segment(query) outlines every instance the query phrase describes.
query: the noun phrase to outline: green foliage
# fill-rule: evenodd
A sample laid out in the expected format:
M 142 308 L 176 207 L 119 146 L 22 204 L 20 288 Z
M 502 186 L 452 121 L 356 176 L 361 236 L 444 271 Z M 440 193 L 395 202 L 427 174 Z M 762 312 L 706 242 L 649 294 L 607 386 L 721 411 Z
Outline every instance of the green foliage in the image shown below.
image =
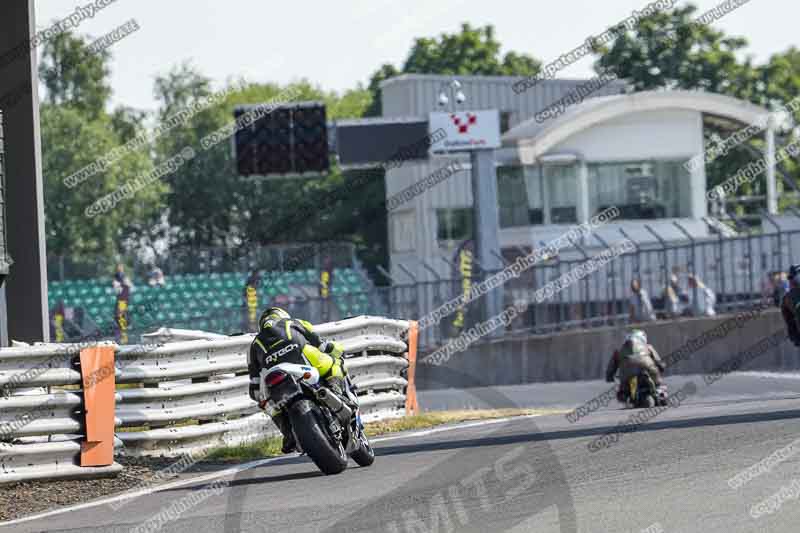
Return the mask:
M 67 31 L 45 42 L 42 51 L 42 57 L 39 68 L 39 76 L 46 89 L 45 102 L 55 105 L 67 105 L 76 109 L 89 119 L 97 119 L 104 113 L 112 92 L 109 81 L 110 71 L 109 65 L 110 55 L 106 49 L 98 53 L 90 53 L 87 48 L 87 39 Z
M 493 26 L 489 25 L 482 28 L 474 28 L 465 22 L 461 28 L 461 32 L 457 34 L 443 34 L 436 38 L 417 38 L 414 43 L 403 68 L 403 73 L 423 73 L 427 74 L 531 76 L 538 72 L 541 63 L 530 56 L 510 53 L 501 58 L 501 44 L 495 37 Z
M 114 110 L 110 117 L 111 127 L 123 144 L 136 137 L 141 132 L 146 130 L 145 125 L 145 120 L 147 117 L 147 113 L 127 106 L 121 106 Z
M 85 213 L 86 208 L 98 199 L 122 186 L 125 182 L 152 170 L 152 162 L 145 153 L 130 153 L 106 171 L 91 177 L 85 182 L 72 188 L 66 186 L 63 179 L 93 162 L 118 145 L 120 141 L 113 131 L 108 117 L 102 117 L 94 121 L 87 121 L 82 113 L 70 107 L 46 104 L 41 106 L 41 120 L 47 245 L 50 253 L 72 257 L 88 257 L 96 255 L 111 257 L 120 250 L 120 242 L 139 226 L 146 226 L 149 220 L 154 222 L 162 207 L 160 198 L 165 186 L 157 182 L 139 191 L 133 198 L 125 200 L 105 214 L 88 218 Z
M 237 176 L 230 142 L 224 142 L 205 152 L 168 178 L 172 191 L 169 196 L 170 222 L 180 228 L 177 246 L 239 246 L 245 243 L 260 245 L 284 242 L 342 240 L 351 237 L 360 230 L 345 224 L 347 215 L 330 215 L 337 207 L 327 200 L 342 183 L 343 177 L 335 167 L 325 178 L 299 179 L 250 179 Z M 157 152 L 160 157 L 168 157 L 186 146 L 199 147 L 201 138 L 233 121 L 233 108 L 238 105 L 278 102 L 291 101 L 318 100 L 326 103 L 329 119 L 358 117 L 362 115 L 371 102 L 369 92 L 359 87 L 340 95 L 325 91 L 303 80 L 287 86 L 272 84 L 239 83 L 231 86 L 228 96 L 224 101 L 197 114 L 191 120 L 157 139 Z M 156 80 L 156 94 L 161 103 L 160 120 L 165 121 L 178 111 L 213 92 L 210 81 L 189 65 L 183 65 Z
M 110 116 L 105 111 L 112 91 L 108 82 L 110 57 L 105 51 L 94 55 L 87 51 L 87 40 L 66 31 L 44 45 L 40 74 L 46 89 L 46 96 L 40 110 L 41 121 L 47 246 L 50 253 L 90 262 L 97 253 L 109 259 L 121 250 L 125 240 L 147 232 L 160 215 L 165 184 L 158 182 L 151 184 L 103 215 L 87 218 L 85 211 L 88 206 L 105 195 L 115 191 L 129 181 L 152 170 L 153 166 L 148 150 L 128 153 L 105 171 L 96 174 L 77 186 L 70 188 L 64 182 L 65 178 L 91 164 L 133 136 L 137 128 L 141 128 L 144 114 L 123 107 Z
M 598 47 L 596 50 L 600 56 L 595 66 L 598 72 L 614 72 L 621 78 L 627 79 L 637 91 L 665 88 L 672 89 L 699 89 L 726 94 L 733 90 L 731 80 L 742 73 L 736 55 L 747 46 L 746 38 L 730 37 L 710 26 L 693 23 L 698 9 L 691 4 L 685 7 L 656 13 L 639 20 L 635 28 L 629 32 L 623 25 L 617 29 L 618 35 L 609 47 Z

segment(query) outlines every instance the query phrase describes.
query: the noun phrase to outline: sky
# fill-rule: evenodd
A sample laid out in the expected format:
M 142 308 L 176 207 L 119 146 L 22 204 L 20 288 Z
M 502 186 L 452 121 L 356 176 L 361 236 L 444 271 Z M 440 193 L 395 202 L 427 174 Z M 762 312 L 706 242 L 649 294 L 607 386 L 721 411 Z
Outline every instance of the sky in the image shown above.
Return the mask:
M 562 0 L 547 2 L 540 0 L 381 0 L 359 1 L 355 0 L 274 2 L 261 0 L 120 0 L 82 22 L 77 31 L 97 38 L 134 18 L 141 28 L 111 47 L 113 103 L 154 111 L 153 82 L 155 77 L 188 60 L 220 87 L 228 80 L 244 77 L 249 81 L 288 83 L 305 77 L 327 90 L 343 91 L 367 83 L 371 74 L 384 62 L 401 66 L 415 38 L 458 32 L 463 21 L 475 26 L 493 25 L 504 52 L 513 51 L 530 54 L 546 63 L 583 43 L 588 36 L 599 34 L 649 4 L 646 0 Z M 793 45 L 800 46 L 796 25 L 800 17 L 800 3 L 795 0 L 751 0 L 713 24 L 729 34 L 747 37 L 750 43 L 747 53 L 760 63 Z M 91 0 L 36 0 L 36 23 L 39 30 L 87 5 Z M 559 73 L 559 77 L 587 77 L 592 75 L 592 58 L 586 58 Z M 716 6 L 723 0 L 693 0 L 701 13 Z M 674 0 L 676 6 L 687 5 L 685 1 Z

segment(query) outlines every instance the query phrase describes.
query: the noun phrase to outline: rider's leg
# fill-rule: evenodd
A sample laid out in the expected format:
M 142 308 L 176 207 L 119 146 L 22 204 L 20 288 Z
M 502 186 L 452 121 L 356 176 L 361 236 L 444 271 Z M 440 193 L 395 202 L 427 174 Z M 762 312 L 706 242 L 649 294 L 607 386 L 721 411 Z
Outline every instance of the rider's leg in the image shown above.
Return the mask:
M 641 363 L 643 368 L 652 379 L 656 387 L 660 387 L 662 383 L 661 374 L 658 368 L 652 360 L 645 360 Z
M 307 361 L 318 370 L 326 385 L 336 394 L 346 400 L 344 376 L 345 376 L 344 366 L 340 358 L 335 358 L 328 354 L 310 345 L 306 345 L 303 349 L 303 354 Z
M 336 360 L 330 355 L 321 351 L 317 348 L 307 343 L 302 349 L 302 353 L 304 357 L 310 365 L 317 369 L 321 377 L 327 376 L 335 364 Z
M 281 432 L 283 437 L 282 448 L 282 453 L 290 453 L 296 449 L 296 444 L 294 436 L 291 430 L 288 418 L 283 412 L 279 412 L 272 415 L 272 420 Z

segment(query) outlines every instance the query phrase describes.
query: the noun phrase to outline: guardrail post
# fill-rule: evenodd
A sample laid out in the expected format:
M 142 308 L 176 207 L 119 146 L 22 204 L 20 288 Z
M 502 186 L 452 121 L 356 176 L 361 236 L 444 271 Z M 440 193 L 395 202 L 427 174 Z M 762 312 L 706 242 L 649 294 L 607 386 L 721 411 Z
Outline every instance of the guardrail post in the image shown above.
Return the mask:
M 406 391 L 406 414 L 417 414 L 419 410 L 416 391 L 415 376 L 418 342 L 418 323 L 415 321 L 409 321 L 408 344 L 408 351 L 407 355 L 409 364 L 407 378 L 408 383 Z
M 86 441 L 81 443 L 80 467 L 111 466 L 114 461 L 115 397 L 115 366 L 114 362 L 115 350 L 114 346 L 93 346 L 80 351 L 81 373 L 83 387 Z

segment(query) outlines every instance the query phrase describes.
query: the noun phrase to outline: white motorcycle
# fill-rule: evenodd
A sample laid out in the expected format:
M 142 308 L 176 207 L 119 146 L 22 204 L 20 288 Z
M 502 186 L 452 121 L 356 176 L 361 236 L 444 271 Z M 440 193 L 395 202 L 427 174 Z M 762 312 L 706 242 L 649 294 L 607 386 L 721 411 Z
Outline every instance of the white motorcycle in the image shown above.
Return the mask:
M 346 401 L 325 386 L 321 385 L 319 372 L 311 366 L 288 363 L 282 363 L 262 370 L 260 376 L 260 391 L 262 400 L 268 400 L 271 408 L 286 413 L 299 450 L 308 455 L 320 470 L 327 475 L 337 474 L 347 469 L 348 455 L 360 466 L 370 466 L 375 460 L 374 452 L 365 434 L 358 409 L 358 399 L 353 391 L 354 387 L 349 378 L 345 376 L 345 387 Z

